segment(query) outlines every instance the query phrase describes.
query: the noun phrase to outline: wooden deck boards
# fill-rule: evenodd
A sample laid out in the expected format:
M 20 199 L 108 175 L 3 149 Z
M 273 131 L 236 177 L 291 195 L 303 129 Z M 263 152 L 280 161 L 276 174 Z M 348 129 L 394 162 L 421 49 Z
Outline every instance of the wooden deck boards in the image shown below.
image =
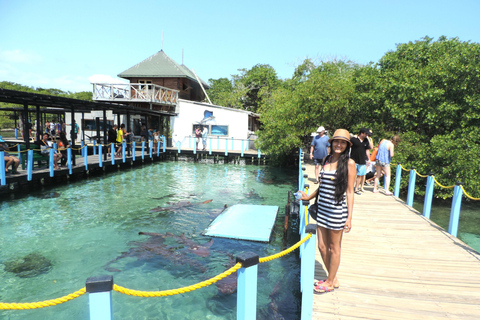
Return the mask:
M 366 187 L 367 192 L 355 196 L 352 231 L 343 236 L 341 261 L 338 277 L 341 287 L 333 292 L 314 296 L 313 319 L 480 319 L 480 255 L 461 241 L 453 237 L 440 227 L 398 199 L 381 193 L 373 195 L 371 187 Z M 320 280 L 326 276 L 321 258 L 317 249 L 316 255 L 315 278 Z M 306 172 L 311 178 L 310 184 L 314 190 L 318 186 L 313 183 L 314 169 L 313 165 L 306 165 Z

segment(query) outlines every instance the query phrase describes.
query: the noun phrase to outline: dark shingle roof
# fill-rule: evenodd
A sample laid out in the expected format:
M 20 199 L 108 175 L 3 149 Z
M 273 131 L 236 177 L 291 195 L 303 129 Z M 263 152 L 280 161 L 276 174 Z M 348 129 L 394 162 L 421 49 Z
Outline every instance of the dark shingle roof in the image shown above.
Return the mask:
M 172 59 L 162 50 L 132 67 L 119 74 L 118 77 L 125 78 L 140 77 L 167 78 L 171 77 L 174 78 L 185 77 L 197 82 L 195 75 L 189 68 L 184 65 L 180 65 Z M 204 86 L 208 87 L 207 83 L 200 79 L 200 80 Z

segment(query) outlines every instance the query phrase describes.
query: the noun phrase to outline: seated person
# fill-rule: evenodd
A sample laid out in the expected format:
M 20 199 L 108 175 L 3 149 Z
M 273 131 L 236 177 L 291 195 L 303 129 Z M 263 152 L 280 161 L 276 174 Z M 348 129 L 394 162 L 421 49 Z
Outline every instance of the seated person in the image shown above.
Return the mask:
M 44 134 L 42 140 L 39 141 L 40 149 L 41 147 L 41 152 L 42 156 L 49 157 L 50 149 L 51 148 L 49 143 L 48 140 L 48 134 Z M 62 154 L 58 152 L 55 151 L 54 154 L 54 167 L 55 169 L 59 169 L 58 162 L 62 157 Z
M 11 164 L 12 168 L 12 174 L 14 174 L 18 173 L 17 170 L 20 163 L 20 160 L 6 152 L 5 151 L 9 151 L 9 148 L 5 141 L 4 141 L 2 136 L 0 136 L 0 151 L 4 151 L 4 155 L 4 159 L 6 163 L 5 168 L 7 174 L 9 172 L 8 168 Z

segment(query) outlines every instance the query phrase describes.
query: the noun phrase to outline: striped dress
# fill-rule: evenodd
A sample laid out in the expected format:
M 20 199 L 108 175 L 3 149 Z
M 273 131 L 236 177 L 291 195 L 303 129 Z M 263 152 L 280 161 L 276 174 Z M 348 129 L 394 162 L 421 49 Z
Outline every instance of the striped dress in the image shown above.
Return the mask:
M 323 175 L 319 189 L 319 193 L 317 219 L 317 225 L 324 228 L 334 230 L 343 230 L 348 216 L 347 206 L 345 197 L 340 203 L 336 203 L 335 198 L 335 182 L 336 178 L 335 171 L 322 171 L 319 177 Z

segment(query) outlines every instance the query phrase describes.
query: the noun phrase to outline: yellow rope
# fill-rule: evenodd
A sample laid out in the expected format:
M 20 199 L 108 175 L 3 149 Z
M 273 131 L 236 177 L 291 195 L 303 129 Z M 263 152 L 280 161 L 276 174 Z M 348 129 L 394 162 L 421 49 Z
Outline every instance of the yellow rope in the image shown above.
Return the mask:
M 448 189 L 450 188 L 454 188 L 454 185 L 450 186 L 444 186 L 437 181 L 433 175 L 433 178 L 436 184 L 438 184 L 440 187 Z
M 408 172 L 409 170 L 404 168 L 401 164 L 399 164 L 401 168 L 402 170 L 403 168 L 403 170 Z
M 241 263 L 237 263 L 236 265 L 221 274 L 209 279 L 199 283 L 189 286 L 176 289 L 167 290 L 161 291 L 144 291 L 134 290 L 122 287 L 115 284 L 113 286 L 113 290 L 125 294 L 140 297 L 160 297 L 181 294 L 199 289 L 212 284 L 228 276 L 236 271 L 242 267 Z
M 262 263 L 270 261 L 276 259 L 285 255 L 291 252 L 296 249 L 302 244 L 308 240 L 313 235 L 309 233 L 302 239 L 294 245 L 291 247 L 283 251 L 273 255 L 262 258 L 259 259 L 259 263 Z
M 425 178 L 429 176 L 427 175 L 422 175 L 418 173 L 416 169 L 414 169 L 415 173 L 419 176 Z
M 460 186 L 464 193 L 466 197 L 472 200 L 480 200 L 480 198 L 475 198 L 469 195 L 465 190 L 463 186 L 464 185 L 460 185 Z
M 84 294 L 86 291 L 85 287 L 77 291 L 66 296 L 55 299 L 29 303 L 6 303 L 0 302 L 0 310 L 18 310 L 35 309 L 53 306 L 72 300 L 79 297 Z

